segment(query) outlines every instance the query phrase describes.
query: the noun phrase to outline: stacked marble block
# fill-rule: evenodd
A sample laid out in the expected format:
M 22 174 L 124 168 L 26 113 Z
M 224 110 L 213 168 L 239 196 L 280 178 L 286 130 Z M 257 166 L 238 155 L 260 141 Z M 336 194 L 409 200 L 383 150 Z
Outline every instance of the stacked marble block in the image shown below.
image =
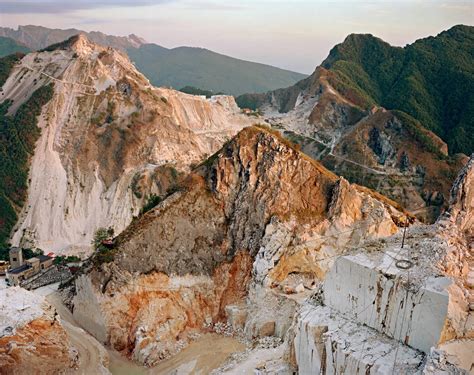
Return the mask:
M 294 344 L 295 358 L 300 374 L 408 374 L 427 373 L 424 368 L 426 355 L 430 356 L 442 338 L 445 330 L 450 300 L 447 289 L 452 282 L 447 278 L 423 275 L 421 268 L 415 266 L 416 262 L 410 260 L 410 249 L 388 249 L 382 253 L 372 254 L 363 252 L 356 255 L 348 255 L 339 258 L 326 276 L 322 291 L 324 304 L 318 305 L 305 304 L 302 308 L 297 323 Z

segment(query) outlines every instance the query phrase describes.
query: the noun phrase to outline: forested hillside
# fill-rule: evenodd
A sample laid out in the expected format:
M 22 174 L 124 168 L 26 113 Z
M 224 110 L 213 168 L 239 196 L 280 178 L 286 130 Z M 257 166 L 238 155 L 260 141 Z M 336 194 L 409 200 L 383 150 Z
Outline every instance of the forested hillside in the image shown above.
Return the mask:
M 6 37 L 1 37 L 0 35 L 0 57 L 9 56 L 7 55 L 13 54 L 18 52 L 25 53 L 29 52 L 30 50 L 29 48 L 21 44 L 10 38 Z
M 474 27 L 460 25 L 441 33 L 437 36 L 421 39 L 404 48 L 394 47 L 371 35 L 359 35 L 355 34 L 348 36 L 344 42 L 334 47 L 322 65 L 337 74 L 345 84 L 361 93 L 366 99 L 368 105 L 378 104 L 388 109 L 400 110 L 410 115 L 447 142 L 451 153 L 462 152 L 468 154 L 474 151 L 474 76 Z
M 29 160 L 34 150 L 34 145 L 40 134 L 40 130 L 37 126 L 37 117 L 41 112 L 42 107 L 51 99 L 53 91 L 52 85 L 38 88 L 28 101 L 21 106 L 14 115 L 10 116 L 7 112 L 11 102 L 7 100 L 0 104 L 0 248 L 6 246 L 10 232 L 17 220 L 17 213 L 24 203 L 26 198 L 28 180 Z M 4 83 L 13 64 L 19 59 L 21 55 L 11 55 L 0 60 L 0 87 Z

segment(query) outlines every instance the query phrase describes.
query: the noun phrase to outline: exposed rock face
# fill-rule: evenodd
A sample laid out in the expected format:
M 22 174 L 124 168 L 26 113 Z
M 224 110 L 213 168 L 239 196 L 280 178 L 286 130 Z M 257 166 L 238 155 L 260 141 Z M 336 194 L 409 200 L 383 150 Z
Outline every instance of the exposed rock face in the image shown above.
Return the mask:
M 369 139 L 368 144 L 378 158 L 378 162 L 383 165 L 387 159 L 391 157 L 393 153 L 393 149 L 389 139 L 385 134 L 380 132 L 378 128 L 373 128 L 369 133 Z
M 412 212 L 420 219 L 427 222 L 434 222 L 439 215 L 448 205 L 448 199 L 431 200 L 432 195 L 448 197 L 450 188 L 457 172 L 467 160 L 465 155 L 448 156 L 446 144 L 437 136 L 403 113 L 373 106 L 355 90 L 348 89 L 335 73 L 319 66 L 310 77 L 289 88 L 261 94 L 256 101 L 266 120 L 282 132 L 285 137 L 301 146 L 303 151 L 315 159 L 320 160 L 325 167 L 351 181 L 371 188 L 393 199 Z
M 62 326 L 55 309 L 38 296 L 19 287 L 13 287 L 6 289 L 0 289 L 0 374 L 29 374 L 33 373 L 44 374 L 60 374 L 74 365 L 74 354 L 71 349 L 67 335 Z
M 402 374 L 420 374 L 423 366 L 424 357 L 421 353 L 406 346 L 400 347 L 396 341 L 392 340 L 372 329 L 362 326 L 351 320 L 339 315 L 328 307 L 319 306 L 317 307 L 305 306 L 300 313 L 300 319 L 297 324 L 294 345 L 294 359 L 298 366 L 298 374 L 389 374 L 393 373 Z
M 224 309 L 226 305 L 242 302 L 245 296 L 251 269 L 251 262 L 242 255 L 237 255 L 233 263 L 224 263 L 216 268 L 212 276 L 169 276 L 162 273 L 135 276 L 118 269 L 112 272 L 112 278 L 106 285 L 102 284 L 104 294 L 97 287 L 98 282 L 94 278 L 104 277 L 102 274 L 91 273 L 92 281 L 84 277 L 76 282 L 78 293 L 74 299 L 74 317 L 87 329 L 100 340 L 143 364 L 151 365 L 176 353 L 207 325 L 215 322 L 225 314 Z
M 458 176 L 454 183 L 451 193 L 449 213 L 454 221 L 457 227 L 468 236 L 471 241 L 474 237 L 474 155 L 472 155 L 469 161 Z
M 401 248 L 401 233 L 380 241 L 372 241 L 361 246 L 357 253 L 340 257 L 328 273 L 318 297 L 312 303 L 306 302 L 297 315 L 291 349 L 293 361 L 302 373 L 368 373 L 382 374 L 387 372 L 435 374 L 440 373 L 466 374 L 474 369 L 472 350 L 474 346 L 474 323 L 472 303 L 474 296 L 472 249 L 472 224 L 468 219 L 472 209 L 471 187 L 474 182 L 472 173 L 474 166 L 472 158 L 459 175 L 452 190 L 451 208 L 433 226 L 417 225 L 409 228 L 405 246 Z
M 459 317 L 448 317 L 448 308 L 450 304 L 456 305 L 458 301 L 450 300 L 448 290 L 452 283 L 448 278 L 437 276 L 426 277 L 423 281 L 415 279 L 420 277 L 421 272 L 418 268 L 411 269 L 402 278 L 402 273 L 396 266 L 397 262 L 407 258 L 408 254 L 416 252 L 408 250 L 401 252 L 388 247 L 384 250 L 388 253 L 380 258 L 380 252 L 374 257 L 362 255 L 340 257 L 325 280 L 324 289 L 324 300 L 325 304 L 344 314 L 348 314 L 354 320 L 373 328 L 382 333 L 416 349 L 429 353 L 432 346 L 436 347 L 448 335 L 444 330 L 455 325 L 460 327 L 466 321 L 453 321 Z M 409 272 L 413 273 L 411 279 Z M 457 306 L 452 307 L 458 311 Z
M 95 45 L 82 35 L 73 38 L 50 51 L 32 53 L 24 57 L 14 69 L 4 85 L 1 100 L 13 99 L 10 111 L 14 111 L 33 92 L 32 88 L 55 81 L 54 97 L 43 109 L 38 125 L 42 130 L 31 165 L 28 198 L 12 238 L 13 245 L 37 246 L 60 252 L 89 251 L 93 232 L 99 227 L 113 227 L 118 234 L 137 215 L 150 193 L 161 195 L 175 184 L 180 172 L 218 150 L 225 141 L 251 122 L 249 118 L 241 114 L 233 99 L 225 96 L 214 97 L 208 100 L 166 89 L 154 88 L 123 54 L 115 50 Z
M 329 172 L 316 162 L 293 148 L 278 136 L 262 128 L 252 127 L 242 131 L 217 154 L 208 160 L 189 177 L 185 191 L 176 193 L 134 222 L 118 239 L 118 248 L 112 251 L 115 258 L 112 263 L 100 265 L 76 281 L 76 294 L 73 301 L 75 317 L 97 337 L 143 363 L 152 364 L 178 350 L 181 340 L 185 343 L 207 323 L 214 323 L 227 317 L 229 306 L 245 305 L 247 294 L 252 290 L 249 305 L 258 310 L 264 307 L 268 287 L 278 285 L 296 274 L 312 279 L 322 279 L 336 256 L 364 240 L 388 236 L 396 231 L 395 218 L 402 214 L 387 200 L 366 189 L 353 185 Z M 281 311 L 272 312 L 280 315 L 260 320 L 250 310 L 245 329 L 250 336 L 285 335 L 295 308 L 282 306 Z

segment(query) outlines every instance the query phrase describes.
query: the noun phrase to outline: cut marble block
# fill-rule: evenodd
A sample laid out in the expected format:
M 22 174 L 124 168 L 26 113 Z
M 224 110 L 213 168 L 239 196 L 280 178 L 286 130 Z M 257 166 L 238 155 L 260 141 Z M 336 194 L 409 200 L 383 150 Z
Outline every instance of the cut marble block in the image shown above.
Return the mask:
M 297 322 L 295 338 L 293 342 L 296 361 L 300 375 L 323 374 L 379 375 L 386 374 L 422 374 L 424 354 L 361 324 L 351 321 L 327 306 L 317 306 L 307 305 L 302 308 Z
M 403 259 L 407 254 L 391 253 L 387 252 L 378 256 L 363 253 L 339 258 L 328 274 L 323 287 L 325 304 L 339 312 L 347 314 L 353 319 L 425 353 L 429 353 L 432 346 L 436 347 L 442 338 L 448 315 L 449 295 L 447 289 L 451 284 L 450 278 L 416 275 L 416 270 L 402 270 L 396 267 L 396 255 Z M 411 279 L 408 272 L 412 272 Z

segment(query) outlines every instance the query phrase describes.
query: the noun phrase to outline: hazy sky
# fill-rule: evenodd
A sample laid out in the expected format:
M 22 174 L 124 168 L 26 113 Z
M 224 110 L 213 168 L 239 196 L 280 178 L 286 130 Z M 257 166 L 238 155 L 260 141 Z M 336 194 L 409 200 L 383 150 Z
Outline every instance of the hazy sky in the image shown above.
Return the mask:
M 137 34 L 149 41 L 168 47 L 175 47 L 180 45 L 203 47 L 238 58 L 265 63 L 309 74 L 327 55 L 331 47 L 340 42 L 350 33 L 371 33 L 393 44 L 402 46 L 419 38 L 436 34 L 456 24 L 474 25 L 474 1 L 438 0 L 399 0 L 395 1 L 377 0 L 322 1 L 318 0 L 251 0 L 103 0 L 99 1 L 81 0 L 9 0 L 0 0 L 0 25 L 15 28 L 19 25 L 32 24 L 60 28 L 72 27 L 89 31 L 96 30 L 115 35 Z

